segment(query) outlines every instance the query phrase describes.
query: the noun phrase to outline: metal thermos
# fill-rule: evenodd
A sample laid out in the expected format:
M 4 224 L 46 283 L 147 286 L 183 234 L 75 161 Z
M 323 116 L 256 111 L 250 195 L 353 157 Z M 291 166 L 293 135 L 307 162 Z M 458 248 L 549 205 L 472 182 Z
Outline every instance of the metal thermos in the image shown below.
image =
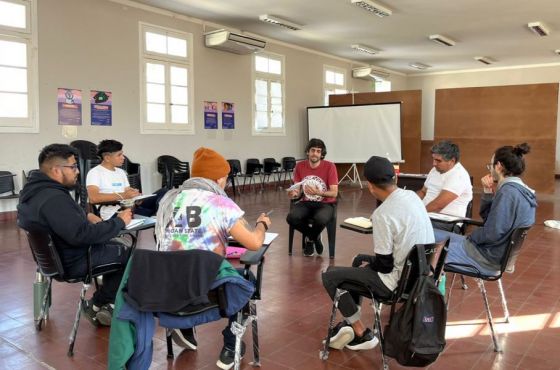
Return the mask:
M 35 320 L 38 320 L 40 315 L 42 303 L 47 290 L 48 283 L 44 276 L 39 272 L 37 272 L 35 281 L 33 284 L 33 292 L 34 316 Z M 48 315 L 48 310 L 50 306 L 50 299 L 47 303 L 45 311 L 45 317 L 49 316 Z

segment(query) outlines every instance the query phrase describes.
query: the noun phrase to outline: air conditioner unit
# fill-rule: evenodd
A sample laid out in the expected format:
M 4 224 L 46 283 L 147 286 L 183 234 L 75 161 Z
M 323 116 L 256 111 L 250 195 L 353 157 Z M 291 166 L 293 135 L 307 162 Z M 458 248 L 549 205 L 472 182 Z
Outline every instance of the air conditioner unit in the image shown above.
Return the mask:
M 265 41 L 231 32 L 223 29 L 210 32 L 204 34 L 205 44 L 206 47 L 212 48 L 237 54 L 251 54 L 263 50 L 266 45 Z
M 370 80 L 372 79 L 378 81 L 383 81 L 389 78 L 390 74 L 384 71 L 376 70 L 371 67 L 360 67 L 352 69 L 352 77 L 354 78 Z

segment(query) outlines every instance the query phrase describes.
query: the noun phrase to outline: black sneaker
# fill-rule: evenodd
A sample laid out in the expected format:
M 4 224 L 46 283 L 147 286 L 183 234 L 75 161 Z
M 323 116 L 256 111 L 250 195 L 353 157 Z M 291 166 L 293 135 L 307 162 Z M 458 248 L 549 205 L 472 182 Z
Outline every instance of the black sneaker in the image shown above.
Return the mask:
M 353 350 L 366 350 L 374 348 L 379 343 L 378 339 L 374 336 L 372 331 L 368 327 L 361 337 L 356 335 L 352 341 L 346 345 L 346 348 Z
M 193 327 L 188 329 L 173 329 L 171 335 L 172 339 L 175 343 L 181 347 L 189 349 L 195 351 L 197 348 L 197 342 L 195 338 L 195 332 Z
M 234 366 L 234 362 L 235 350 L 224 346 L 221 351 L 220 356 L 216 364 L 220 369 L 222 369 L 226 370 L 230 369 Z M 242 359 L 245 353 L 245 344 L 242 340 L 241 347 L 241 354 L 240 358 Z
M 105 326 L 110 326 L 111 324 L 113 312 L 113 308 L 110 304 L 106 304 L 101 307 L 101 308 L 97 313 L 96 317 L 99 324 Z
M 324 248 L 321 240 L 320 237 L 318 239 L 314 241 L 315 247 L 315 249 L 318 255 L 321 255 L 323 252 Z
M 307 257 L 310 257 L 314 255 L 314 242 L 306 238 L 305 244 L 303 252 L 303 255 Z
M 333 328 L 331 336 L 329 343 L 329 347 L 340 350 L 353 340 L 355 336 L 353 328 L 345 321 L 341 321 Z M 325 341 L 322 342 L 325 343 Z
M 81 306 L 81 310 L 84 317 L 93 325 L 97 327 L 99 324 L 97 318 L 97 313 L 93 308 L 93 304 L 92 300 L 83 300 Z

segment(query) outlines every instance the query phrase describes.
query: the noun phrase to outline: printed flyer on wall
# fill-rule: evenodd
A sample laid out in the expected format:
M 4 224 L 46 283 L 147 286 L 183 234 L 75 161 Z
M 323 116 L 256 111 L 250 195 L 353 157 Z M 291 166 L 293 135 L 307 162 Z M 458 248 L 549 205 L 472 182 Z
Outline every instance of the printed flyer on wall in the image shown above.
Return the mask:
M 222 102 L 222 129 L 234 129 L 235 127 L 235 120 L 234 103 L 230 102 Z
M 82 125 L 82 94 L 81 90 L 64 88 L 58 88 L 57 100 L 58 106 L 58 125 L 72 125 L 77 126 Z
M 108 126 L 112 126 L 112 93 L 107 91 L 101 91 L 91 90 L 90 93 L 91 115 L 91 125 Z
M 204 128 L 207 129 L 217 129 L 218 127 L 217 102 L 208 101 L 204 101 Z

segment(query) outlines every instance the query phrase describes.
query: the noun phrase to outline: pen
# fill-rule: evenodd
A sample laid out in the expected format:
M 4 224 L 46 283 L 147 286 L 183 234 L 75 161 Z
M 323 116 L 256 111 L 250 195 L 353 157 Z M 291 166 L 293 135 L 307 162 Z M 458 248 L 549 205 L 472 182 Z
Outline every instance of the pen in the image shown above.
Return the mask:
M 267 212 L 266 211 L 265 215 L 268 216 L 273 213 L 274 210 L 271 210 Z

